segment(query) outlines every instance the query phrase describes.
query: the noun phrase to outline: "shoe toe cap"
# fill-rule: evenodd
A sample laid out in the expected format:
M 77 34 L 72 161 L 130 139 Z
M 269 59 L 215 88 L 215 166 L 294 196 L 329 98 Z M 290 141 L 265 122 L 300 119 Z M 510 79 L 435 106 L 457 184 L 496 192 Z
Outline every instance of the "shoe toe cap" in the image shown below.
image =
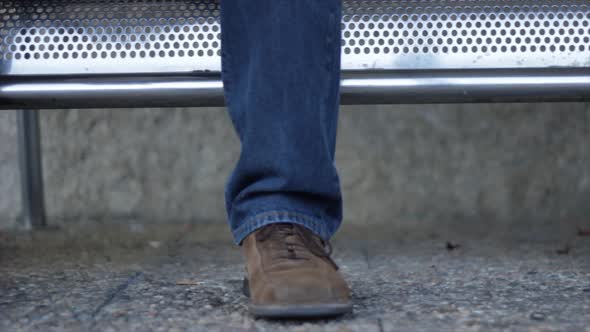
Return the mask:
M 347 303 L 350 299 L 350 294 L 349 289 L 345 281 L 339 277 L 323 275 L 317 275 L 310 271 L 310 273 L 303 273 L 295 278 L 291 275 L 282 275 L 278 273 L 272 278 L 273 282 L 268 282 L 261 285 L 259 290 L 253 293 L 259 294 L 253 300 L 259 303 L 278 303 L 283 304 L 287 303 L 291 304 L 306 303 Z

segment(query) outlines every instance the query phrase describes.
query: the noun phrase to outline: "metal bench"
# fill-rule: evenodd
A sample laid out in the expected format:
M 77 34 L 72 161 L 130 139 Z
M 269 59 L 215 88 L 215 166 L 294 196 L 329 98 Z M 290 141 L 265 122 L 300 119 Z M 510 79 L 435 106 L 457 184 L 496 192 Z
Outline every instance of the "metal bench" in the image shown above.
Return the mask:
M 0 0 L 0 109 L 18 109 L 20 165 L 22 174 L 23 212 L 26 224 L 33 227 L 45 225 L 38 109 L 200 106 L 223 105 L 223 94 L 220 74 L 220 48 L 219 1 L 209 0 Z M 344 0 L 342 24 L 342 104 L 557 101 L 590 101 L 590 1 L 466 0 Z

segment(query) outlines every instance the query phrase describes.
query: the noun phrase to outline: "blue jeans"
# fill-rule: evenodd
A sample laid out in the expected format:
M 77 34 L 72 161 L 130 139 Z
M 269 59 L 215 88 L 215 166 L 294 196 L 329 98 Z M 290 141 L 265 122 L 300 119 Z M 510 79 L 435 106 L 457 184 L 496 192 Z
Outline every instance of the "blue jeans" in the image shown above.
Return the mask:
M 340 225 L 342 217 L 342 202 L 339 180 L 334 160 L 339 102 L 340 68 L 340 36 L 341 0 L 221 0 L 222 72 L 226 102 L 231 119 L 241 143 L 240 158 L 227 184 L 225 193 L 227 214 L 235 241 L 238 245 L 250 233 L 267 224 L 283 222 L 296 223 L 308 228 L 323 239 L 329 239 Z

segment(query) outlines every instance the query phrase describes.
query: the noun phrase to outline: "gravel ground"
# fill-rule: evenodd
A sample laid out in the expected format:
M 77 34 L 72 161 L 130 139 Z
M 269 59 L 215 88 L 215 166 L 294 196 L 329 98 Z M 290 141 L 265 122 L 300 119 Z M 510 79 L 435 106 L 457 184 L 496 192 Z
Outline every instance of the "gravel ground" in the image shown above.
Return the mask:
M 550 232 L 493 234 L 484 232 L 460 233 L 447 230 L 438 233 L 394 230 L 386 232 L 374 227 L 372 232 L 357 226 L 345 227 L 334 240 L 335 256 L 354 291 L 355 313 L 335 320 L 299 321 L 269 321 L 252 318 L 247 311 L 247 299 L 240 293 L 243 270 L 240 251 L 233 245 L 223 222 L 204 225 L 146 225 L 130 222 L 126 226 L 86 223 L 75 229 L 48 230 L 29 233 L 0 233 L 0 330 L 5 331 L 147 331 L 409 331 L 590 331 L 590 238 L 583 234 L 557 235 Z

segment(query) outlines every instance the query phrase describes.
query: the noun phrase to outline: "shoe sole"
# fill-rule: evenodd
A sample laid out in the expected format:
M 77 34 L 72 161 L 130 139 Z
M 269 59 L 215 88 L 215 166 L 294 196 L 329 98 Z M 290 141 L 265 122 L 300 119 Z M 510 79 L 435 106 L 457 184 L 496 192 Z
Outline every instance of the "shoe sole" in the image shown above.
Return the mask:
M 249 310 L 251 314 L 257 317 L 278 319 L 279 318 L 302 319 L 317 318 L 324 318 L 339 316 L 352 312 L 352 304 L 348 304 L 320 304 L 298 305 L 249 305 Z
M 352 303 L 329 303 L 325 304 L 290 305 L 263 305 L 249 304 L 249 312 L 256 317 L 276 319 L 283 318 L 302 319 L 330 317 L 340 316 L 346 314 L 351 313 L 353 309 Z M 248 278 L 243 279 L 243 292 L 246 297 L 250 297 Z

